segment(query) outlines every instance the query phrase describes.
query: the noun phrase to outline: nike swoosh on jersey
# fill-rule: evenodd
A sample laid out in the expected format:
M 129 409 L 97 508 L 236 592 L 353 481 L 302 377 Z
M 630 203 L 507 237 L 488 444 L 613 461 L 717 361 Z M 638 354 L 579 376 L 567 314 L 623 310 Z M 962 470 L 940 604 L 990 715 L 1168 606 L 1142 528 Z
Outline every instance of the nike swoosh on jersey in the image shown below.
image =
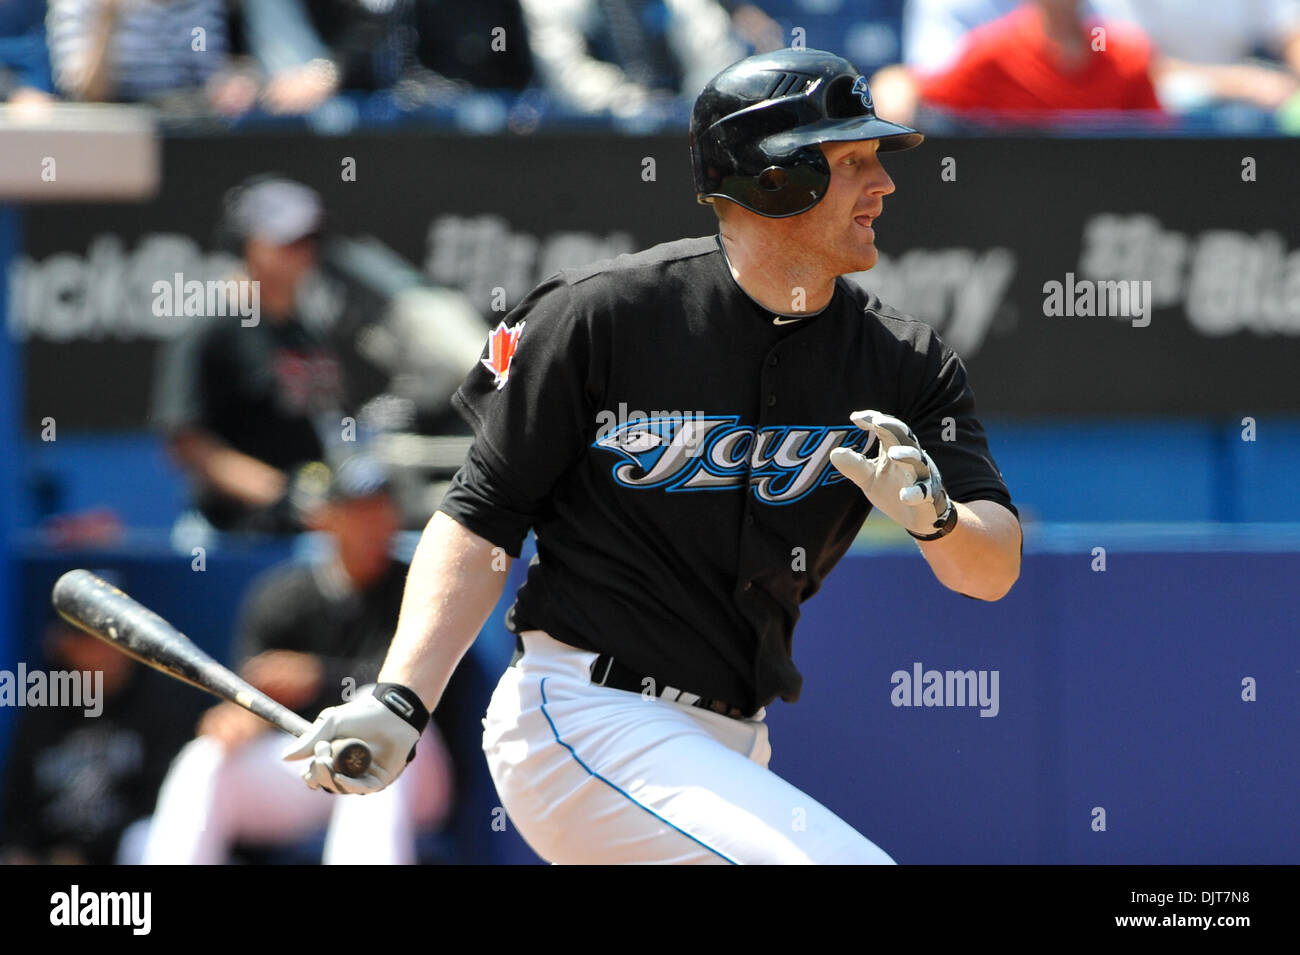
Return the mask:
M 773 322 L 774 325 L 784 325 L 800 322 L 804 319 L 798 318 L 790 318 L 774 317 Z

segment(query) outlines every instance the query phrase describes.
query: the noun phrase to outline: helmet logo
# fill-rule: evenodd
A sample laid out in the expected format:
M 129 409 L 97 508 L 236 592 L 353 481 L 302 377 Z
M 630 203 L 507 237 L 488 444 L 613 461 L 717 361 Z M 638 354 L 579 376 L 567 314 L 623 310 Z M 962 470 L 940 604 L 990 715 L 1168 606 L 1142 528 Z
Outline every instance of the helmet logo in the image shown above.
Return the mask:
M 859 76 L 852 87 L 851 92 L 858 95 L 863 106 L 869 110 L 873 109 L 873 105 L 869 89 L 865 77 Z

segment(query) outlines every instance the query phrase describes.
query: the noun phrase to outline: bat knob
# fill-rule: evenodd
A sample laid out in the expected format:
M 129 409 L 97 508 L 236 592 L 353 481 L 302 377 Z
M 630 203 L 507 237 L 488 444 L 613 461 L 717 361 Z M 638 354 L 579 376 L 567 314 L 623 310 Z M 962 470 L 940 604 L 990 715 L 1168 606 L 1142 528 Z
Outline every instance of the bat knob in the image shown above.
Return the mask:
M 362 776 L 367 773 L 370 766 L 372 757 L 370 749 L 363 741 L 356 739 L 346 739 L 335 741 L 331 746 L 335 770 L 343 775 L 354 778 Z

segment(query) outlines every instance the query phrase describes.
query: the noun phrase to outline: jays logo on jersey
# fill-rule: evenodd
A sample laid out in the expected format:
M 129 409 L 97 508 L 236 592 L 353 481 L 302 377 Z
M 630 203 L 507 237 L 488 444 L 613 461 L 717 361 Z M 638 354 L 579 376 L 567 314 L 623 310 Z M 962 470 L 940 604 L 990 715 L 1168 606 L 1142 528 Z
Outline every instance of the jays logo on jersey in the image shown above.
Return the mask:
M 748 480 L 756 497 L 767 504 L 784 505 L 796 502 L 818 487 L 845 479 L 830 463 L 830 452 L 840 446 L 864 453 L 874 440 L 874 435 L 854 427 L 800 426 L 776 426 L 759 429 L 740 423 L 740 415 L 676 416 L 631 420 L 597 437 L 591 447 L 617 456 L 612 472 L 615 481 L 626 488 L 663 488 L 670 492 L 701 491 L 740 487 Z

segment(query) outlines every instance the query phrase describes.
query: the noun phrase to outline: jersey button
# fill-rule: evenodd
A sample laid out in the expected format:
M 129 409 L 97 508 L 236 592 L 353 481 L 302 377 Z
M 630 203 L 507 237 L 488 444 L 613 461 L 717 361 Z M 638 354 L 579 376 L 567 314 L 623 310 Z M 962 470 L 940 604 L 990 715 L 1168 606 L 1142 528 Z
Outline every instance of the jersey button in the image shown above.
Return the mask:
M 751 514 L 746 514 L 745 517 L 744 522 L 746 526 L 752 526 L 754 523 L 754 516 Z
M 768 356 L 767 363 L 770 366 L 776 366 L 778 363 L 778 359 L 777 355 L 773 354 Z
M 746 581 L 741 589 L 744 591 L 750 591 L 752 588 L 752 581 Z
M 777 402 L 777 398 L 774 393 L 768 395 L 767 401 L 767 405 L 771 407 L 775 406 Z

